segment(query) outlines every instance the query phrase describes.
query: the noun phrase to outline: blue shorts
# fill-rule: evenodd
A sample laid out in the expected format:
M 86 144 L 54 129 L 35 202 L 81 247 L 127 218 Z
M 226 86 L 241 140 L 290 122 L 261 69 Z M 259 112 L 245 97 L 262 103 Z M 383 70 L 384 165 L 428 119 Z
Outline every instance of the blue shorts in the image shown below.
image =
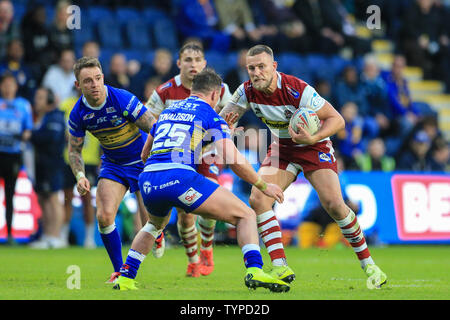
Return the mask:
M 171 169 L 166 170 L 147 172 L 142 172 L 139 178 L 139 185 L 143 199 L 145 205 L 150 214 L 160 217 L 167 216 L 171 211 L 173 207 L 181 208 L 187 212 L 191 212 L 198 208 L 219 186 L 219 185 L 209 180 L 197 172 L 184 169 Z
M 139 175 L 142 171 L 144 167 L 143 163 L 141 161 L 135 164 L 126 166 L 106 161 L 103 159 L 98 179 L 105 178 L 118 182 L 124 185 L 128 189 L 129 187 L 131 193 L 139 191 L 139 187 L 138 183 Z

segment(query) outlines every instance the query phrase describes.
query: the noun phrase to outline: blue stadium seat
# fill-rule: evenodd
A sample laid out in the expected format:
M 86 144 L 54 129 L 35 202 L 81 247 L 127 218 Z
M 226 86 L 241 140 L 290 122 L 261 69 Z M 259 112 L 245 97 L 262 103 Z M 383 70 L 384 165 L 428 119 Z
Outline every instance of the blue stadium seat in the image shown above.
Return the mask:
M 125 50 L 121 51 L 125 56 L 127 60 L 136 60 L 140 62 L 141 64 L 146 62 L 145 59 L 146 55 L 145 51 L 141 50 L 129 49 L 130 50 Z
M 113 49 L 102 48 L 100 52 L 100 55 L 99 60 L 101 64 L 103 71 L 104 74 L 107 75 L 109 71 L 109 68 L 110 60 L 113 54 L 115 54 L 117 51 Z
M 166 13 L 158 9 L 150 7 L 147 8 L 142 11 L 142 18 L 150 25 L 161 19 L 169 19 L 169 18 L 166 14 Z
M 149 30 L 149 28 L 146 22 L 142 20 L 132 20 L 127 23 L 125 27 L 125 31 L 128 41 L 130 49 L 136 49 L 147 50 L 152 48 L 152 36 Z
M 171 51 L 176 51 L 178 47 L 178 35 L 176 27 L 172 20 L 168 19 L 157 19 L 153 25 L 153 34 L 155 41 L 155 48 L 165 48 Z
M 308 65 L 305 57 L 295 53 L 282 53 L 274 60 L 278 61 L 278 70 L 285 73 L 295 76 L 311 84 L 313 78 Z
M 98 29 L 99 39 L 101 44 L 103 48 L 118 49 L 123 48 L 123 44 L 120 25 L 113 19 L 103 19 L 98 22 Z
M 114 19 L 114 14 L 112 10 L 106 7 L 100 6 L 91 6 L 86 8 L 89 19 L 89 20 L 92 24 L 96 25 L 100 22 L 105 19 Z
M 93 40 L 97 42 L 97 38 L 95 34 L 95 31 L 92 25 L 88 21 L 84 20 L 82 15 L 81 22 L 81 29 L 75 29 L 73 30 L 74 42 L 75 47 L 82 47 L 85 42 Z
M 13 20 L 18 23 L 21 21 L 27 10 L 26 4 L 24 3 L 15 3 L 15 1 L 13 5 L 14 7 L 14 13 Z
M 205 58 L 207 61 L 207 65 L 210 67 L 214 68 L 217 73 L 222 77 L 225 77 L 226 73 L 234 66 L 230 66 L 228 58 L 228 55 L 217 51 L 209 51 L 205 52 Z
M 142 19 L 142 16 L 137 9 L 126 7 L 118 7 L 115 12 L 115 16 L 118 22 L 122 25 L 126 25 L 128 22 Z

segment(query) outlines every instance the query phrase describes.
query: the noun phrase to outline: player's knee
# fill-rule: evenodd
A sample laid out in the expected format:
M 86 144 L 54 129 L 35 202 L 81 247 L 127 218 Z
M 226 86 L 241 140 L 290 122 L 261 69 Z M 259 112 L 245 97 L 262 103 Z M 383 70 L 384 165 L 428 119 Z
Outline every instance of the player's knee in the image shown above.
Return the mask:
M 266 209 L 266 207 L 271 208 L 273 203 L 272 199 L 267 197 L 261 192 L 259 190 L 253 189 L 250 196 L 249 201 L 251 208 L 257 212 L 259 212 L 262 210 Z
M 235 225 L 241 220 L 255 221 L 256 224 L 256 215 L 255 211 L 247 206 L 242 206 L 244 207 L 238 208 L 232 212 L 232 218 L 233 222 L 230 222 L 234 225 Z
M 341 215 L 345 210 L 346 206 L 344 202 L 341 198 L 337 197 L 329 197 L 323 200 L 322 201 L 322 205 L 325 210 L 335 219 L 340 217 Z
M 110 226 L 110 225 L 114 224 L 115 220 L 115 213 L 104 211 L 106 210 L 97 210 L 96 217 L 98 221 L 99 226 L 102 227 Z

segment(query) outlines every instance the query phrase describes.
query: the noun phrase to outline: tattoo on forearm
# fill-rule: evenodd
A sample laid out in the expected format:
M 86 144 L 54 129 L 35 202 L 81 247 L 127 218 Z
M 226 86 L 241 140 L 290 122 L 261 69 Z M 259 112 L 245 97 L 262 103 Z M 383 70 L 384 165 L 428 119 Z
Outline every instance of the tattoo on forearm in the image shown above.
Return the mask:
M 153 124 L 156 120 L 149 110 L 147 110 L 135 123 L 140 129 L 147 133 L 149 133 L 151 128 Z
M 235 123 L 237 123 L 242 116 L 247 112 L 248 108 L 243 108 L 234 103 L 229 102 L 220 112 L 219 115 L 223 118 L 225 118 L 227 114 L 232 113 L 238 114 L 238 117 Z
M 69 161 L 74 177 L 80 171 L 84 173 L 85 169 L 84 162 L 82 158 L 82 150 L 84 142 L 84 137 L 76 137 L 72 135 L 69 135 L 68 149 Z

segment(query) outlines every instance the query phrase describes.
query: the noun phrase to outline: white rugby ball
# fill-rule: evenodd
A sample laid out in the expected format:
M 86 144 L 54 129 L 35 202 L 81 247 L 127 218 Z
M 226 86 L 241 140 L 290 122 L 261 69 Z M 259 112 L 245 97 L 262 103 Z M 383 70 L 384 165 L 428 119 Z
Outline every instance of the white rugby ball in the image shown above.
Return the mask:
M 316 113 L 312 110 L 307 108 L 299 108 L 292 116 L 290 120 L 290 126 L 297 134 L 297 124 L 300 124 L 302 128 L 304 128 L 309 134 L 314 135 L 320 128 L 320 120 Z

